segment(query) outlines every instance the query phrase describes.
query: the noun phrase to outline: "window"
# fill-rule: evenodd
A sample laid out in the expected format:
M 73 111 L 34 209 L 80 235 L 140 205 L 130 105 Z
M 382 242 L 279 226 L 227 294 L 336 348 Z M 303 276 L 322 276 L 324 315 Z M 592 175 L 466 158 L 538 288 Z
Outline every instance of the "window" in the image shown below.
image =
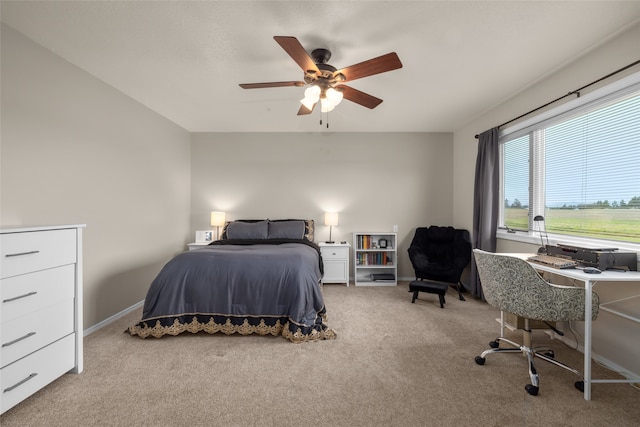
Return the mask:
M 507 130 L 501 135 L 501 188 L 503 199 L 499 225 L 509 229 L 537 232 L 540 222 L 533 221 L 534 216 L 543 215 L 547 233 L 575 237 L 640 243 L 640 85 L 637 81 L 624 88 L 601 90 L 592 94 L 587 100 L 578 100 L 562 107 L 562 111 L 549 113 L 511 131 Z

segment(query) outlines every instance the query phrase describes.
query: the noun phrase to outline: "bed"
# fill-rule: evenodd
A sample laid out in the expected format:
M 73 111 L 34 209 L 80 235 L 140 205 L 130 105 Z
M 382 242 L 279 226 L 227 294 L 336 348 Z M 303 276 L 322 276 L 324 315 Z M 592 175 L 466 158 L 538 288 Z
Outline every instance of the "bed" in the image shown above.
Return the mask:
M 145 298 L 142 320 L 128 328 L 130 334 L 141 338 L 199 332 L 249 335 L 253 334 L 282 336 L 295 343 L 335 338 L 335 332 L 326 325 L 326 314 L 320 281 L 323 273 L 319 248 L 313 241 L 313 220 L 240 220 L 227 223 L 220 239 L 200 249 L 179 254 L 167 263 L 152 282 Z

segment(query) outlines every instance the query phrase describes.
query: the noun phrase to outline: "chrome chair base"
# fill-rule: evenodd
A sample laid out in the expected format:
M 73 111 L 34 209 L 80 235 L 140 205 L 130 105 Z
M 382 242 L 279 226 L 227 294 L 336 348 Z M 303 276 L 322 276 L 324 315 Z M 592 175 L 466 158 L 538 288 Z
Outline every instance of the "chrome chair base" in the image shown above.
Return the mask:
M 527 356 L 528 368 L 531 383 L 524 386 L 525 390 L 532 396 L 538 395 L 539 389 L 539 376 L 535 367 L 534 360 L 538 358 L 574 373 L 581 378 L 583 378 L 582 374 L 575 369 L 555 359 L 553 352 L 549 347 L 529 347 L 515 342 L 503 337 L 498 337 L 496 340 L 489 343 L 491 348 L 482 352 L 480 356 L 475 356 L 475 362 L 479 365 L 485 365 L 485 360 L 487 355 L 497 353 L 521 353 Z M 580 391 L 584 391 L 584 380 L 574 383 L 575 387 Z M 511 345 L 511 348 L 499 348 L 501 342 Z

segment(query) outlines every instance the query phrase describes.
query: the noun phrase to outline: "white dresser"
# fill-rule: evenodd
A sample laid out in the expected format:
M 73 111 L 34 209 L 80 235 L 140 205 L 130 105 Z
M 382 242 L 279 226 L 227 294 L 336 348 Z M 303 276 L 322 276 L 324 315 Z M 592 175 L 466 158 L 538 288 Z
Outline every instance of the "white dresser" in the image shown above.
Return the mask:
M 82 231 L 85 225 L 56 226 L 0 229 L 0 344 L 0 413 L 4 412 L 67 372 L 81 373 L 83 369 L 82 290 Z

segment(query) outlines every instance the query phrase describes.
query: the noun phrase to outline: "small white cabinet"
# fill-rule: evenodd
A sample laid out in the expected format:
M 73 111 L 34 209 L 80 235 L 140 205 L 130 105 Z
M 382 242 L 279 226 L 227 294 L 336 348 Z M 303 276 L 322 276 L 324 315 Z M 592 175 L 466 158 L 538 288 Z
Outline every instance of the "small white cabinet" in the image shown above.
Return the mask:
M 0 410 L 1 414 L 67 372 L 81 373 L 83 369 L 82 292 L 82 230 L 84 225 L 0 229 Z
M 354 234 L 354 280 L 356 286 L 393 286 L 397 285 L 397 233 L 371 232 L 359 232 Z
M 344 283 L 349 287 L 349 260 L 350 256 L 349 251 L 350 245 L 347 243 L 331 243 L 322 242 L 318 243 L 323 261 L 324 273 L 322 283 Z

